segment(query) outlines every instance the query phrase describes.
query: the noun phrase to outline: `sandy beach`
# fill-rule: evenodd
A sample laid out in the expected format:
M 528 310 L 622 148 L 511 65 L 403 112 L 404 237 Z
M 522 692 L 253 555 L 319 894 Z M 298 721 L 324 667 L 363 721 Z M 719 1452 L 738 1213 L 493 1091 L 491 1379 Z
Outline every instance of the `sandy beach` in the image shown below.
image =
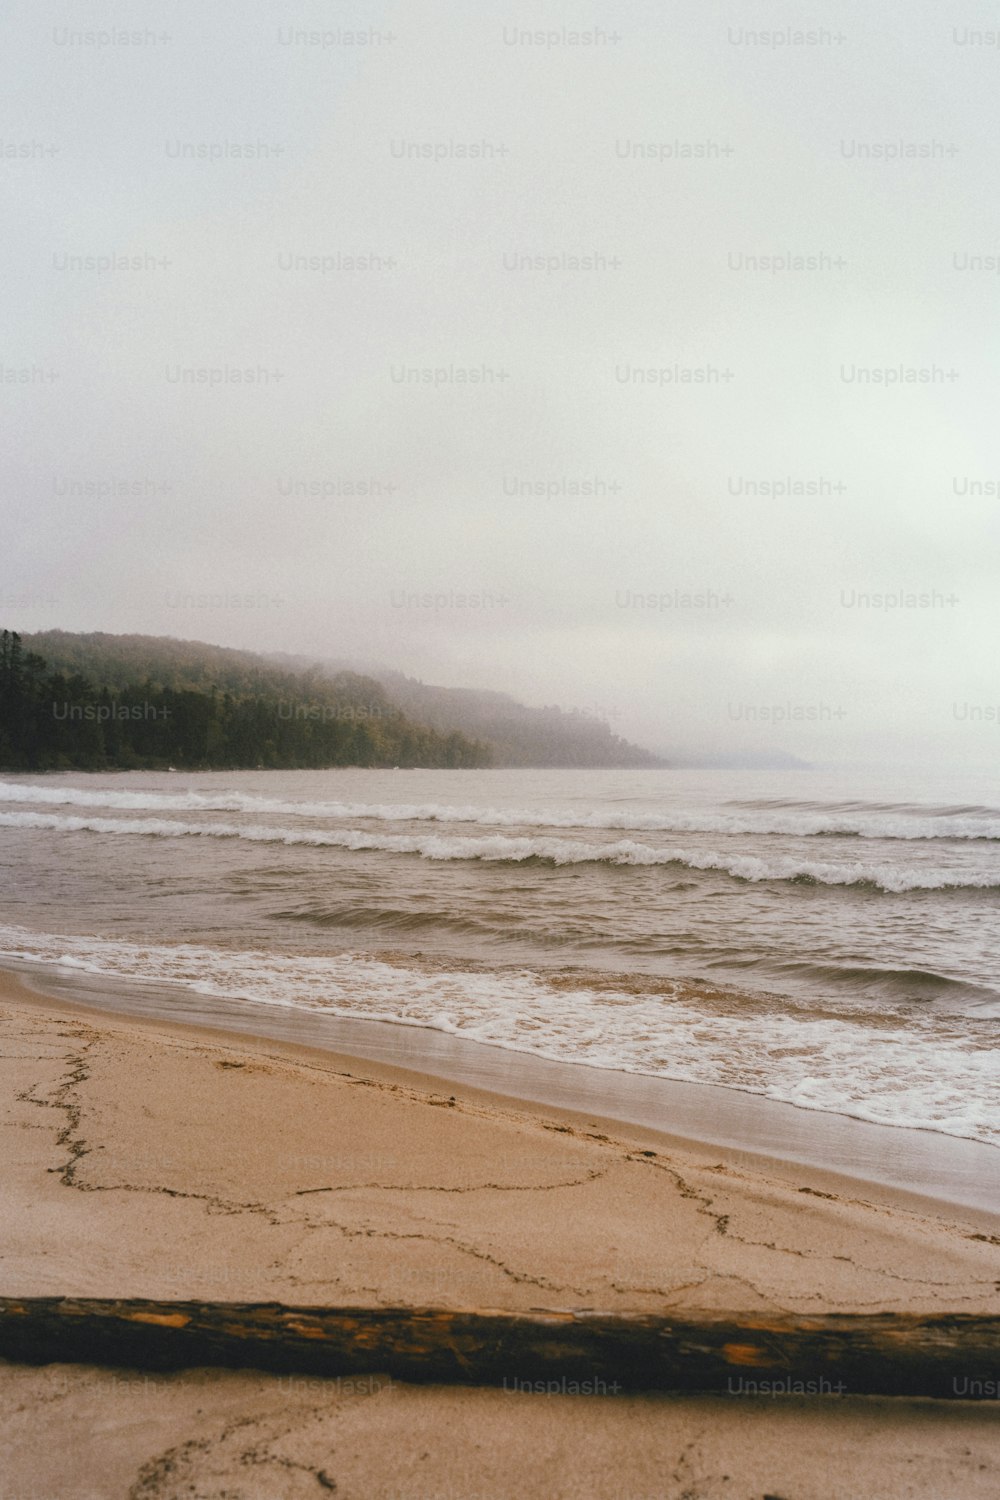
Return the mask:
M 3 1193 L 0 1268 L 3 1294 L 263 1300 L 322 1305 L 435 1305 L 448 1308 L 792 1312 L 999 1312 L 997 1220 L 788 1163 L 754 1170 L 737 1154 L 568 1110 L 542 1108 L 380 1064 L 284 1043 L 114 1015 L 35 993 L 9 974 L 2 979 Z M 551 1495 L 736 1497 L 988 1496 L 1000 1485 L 1000 1442 L 993 1404 L 815 1397 L 535 1396 L 495 1390 L 407 1386 L 376 1371 L 353 1381 L 200 1370 L 163 1376 L 62 1365 L 1 1367 L 7 1495 L 27 1497 L 364 1495 L 457 1496 Z M 55 1420 L 64 1436 L 56 1446 L 42 1438 Z

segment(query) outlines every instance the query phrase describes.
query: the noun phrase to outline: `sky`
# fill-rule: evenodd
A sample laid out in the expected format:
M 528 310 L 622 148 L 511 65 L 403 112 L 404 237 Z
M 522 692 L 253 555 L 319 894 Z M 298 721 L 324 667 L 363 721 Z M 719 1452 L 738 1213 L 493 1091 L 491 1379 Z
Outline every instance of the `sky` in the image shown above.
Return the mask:
M 816 762 L 992 763 L 1000 742 L 997 557 L 1000 540 L 998 11 L 982 3 L 724 5 L 713 0 L 500 6 L 245 0 L 125 0 L 107 5 L 7 0 L 0 94 L 2 525 L 0 616 L 8 627 L 150 633 L 391 666 L 439 684 L 489 687 L 602 715 L 619 732 L 657 749 L 788 752 Z

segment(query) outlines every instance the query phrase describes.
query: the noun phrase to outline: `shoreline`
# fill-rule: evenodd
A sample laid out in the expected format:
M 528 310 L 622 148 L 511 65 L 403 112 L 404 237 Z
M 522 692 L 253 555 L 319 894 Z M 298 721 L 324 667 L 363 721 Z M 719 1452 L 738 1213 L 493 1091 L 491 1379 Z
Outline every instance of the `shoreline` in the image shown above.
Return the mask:
M 41 998 L 76 1010 L 126 1017 L 140 1025 L 178 1027 L 197 1035 L 206 1031 L 238 1042 L 265 1041 L 395 1078 L 402 1075 L 410 1087 L 458 1086 L 488 1103 L 587 1119 L 618 1130 L 649 1133 L 674 1150 L 712 1152 L 731 1163 L 771 1174 L 812 1179 L 880 1202 L 910 1205 L 918 1211 L 956 1211 L 985 1228 L 1000 1228 L 1000 1149 L 985 1144 L 936 1132 L 875 1124 L 847 1116 L 802 1108 L 736 1089 L 553 1061 L 424 1028 L 206 995 L 178 986 L 143 985 L 109 976 L 61 972 L 48 965 L 5 961 L 0 967 L 0 982 L 7 976 Z
M 184 1295 L 200 1295 L 208 1270 L 252 1301 L 268 1293 L 292 1303 L 330 1280 L 328 1256 L 313 1257 L 318 1276 L 303 1281 L 291 1262 L 261 1255 L 283 1241 L 283 1226 L 307 1224 L 354 1268 L 332 1280 L 365 1304 L 369 1251 L 354 1238 L 385 1237 L 374 1301 L 433 1302 L 442 1290 L 461 1307 L 607 1306 L 630 1310 L 739 1305 L 783 1311 L 883 1309 L 993 1311 L 1000 1303 L 995 1271 L 998 1217 L 780 1159 L 752 1155 L 562 1105 L 539 1105 L 470 1084 L 452 1084 L 414 1069 L 282 1040 L 104 1009 L 42 993 L 0 973 L 1 1059 L 8 1090 L 6 1167 L 0 1151 L 0 1185 L 11 1189 L 8 1226 L 0 1241 L 5 1292 L 16 1295 L 161 1295 L 164 1270 Z M 465 1280 L 441 1277 L 442 1261 L 422 1254 L 401 1276 L 408 1240 L 424 1241 L 421 1227 L 442 1217 L 453 1230 L 429 1238 L 438 1247 L 480 1232 L 490 1244 L 456 1256 Z M 169 1239 L 189 1249 L 194 1227 L 213 1249 L 185 1275 Z M 90 1220 L 101 1249 L 80 1262 L 81 1228 Z M 38 1240 L 46 1225 L 41 1199 L 70 1237 Z M 346 1229 L 337 1210 L 357 1197 L 360 1230 Z M 943 1275 L 916 1274 L 929 1253 Z M 230 1217 L 244 1223 L 243 1234 L 231 1239 Z M 512 1276 L 507 1263 L 512 1253 L 524 1263 Z M 566 1198 L 554 1217 L 548 1199 Z M 12 1263 L 27 1279 L 10 1281 Z

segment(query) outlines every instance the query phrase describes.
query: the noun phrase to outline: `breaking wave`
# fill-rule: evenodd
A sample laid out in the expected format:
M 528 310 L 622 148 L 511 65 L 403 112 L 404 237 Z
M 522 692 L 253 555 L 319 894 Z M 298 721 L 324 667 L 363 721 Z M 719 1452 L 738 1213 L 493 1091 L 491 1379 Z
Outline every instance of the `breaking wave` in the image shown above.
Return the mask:
M 745 882 L 784 881 L 830 886 L 869 887 L 890 893 L 948 889 L 1000 890 L 1000 872 L 904 867 L 853 860 L 840 863 L 802 859 L 792 855 L 743 855 L 657 846 L 628 840 L 600 843 L 555 837 L 513 837 L 501 834 L 478 837 L 381 833 L 356 829 L 296 829 L 264 825 L 224 823 L 191 823 L 168 819 L 82 817 L 21 811 L 0 813 L 0 826 L 171 839 L 182 838 L 234 839 L 257 843 L 337 848 L 353 852 L 382 852 L 414 855 L 434 861 L 462 860 L 507 863 L 537 862 L 558 866 L 592 863 L 631 867 L 678 866 L 693 870 L 715 871 Z
M 192 791 L 176 793 L 26 784 L 0 781 L 0 803 L 165 812 L 230 812 L 328 819 L 370 820 L 399 823 L 426 822 L 504 827 L 816 837 L 831 836 L 916 841 L 937 839 L 1000 841 L 1000 811 L 983 807 L 932 810 L 903 804 L 835 804 L 831 806 L 775 801 L 763 804 L 737 804 L 742 811 L 732 813 L 617 811 L 606 808 L 590 812 L 564 808 L 501 808 L 441 803 L 389 804 L 266 798 L 239 792 L 207 793 Z

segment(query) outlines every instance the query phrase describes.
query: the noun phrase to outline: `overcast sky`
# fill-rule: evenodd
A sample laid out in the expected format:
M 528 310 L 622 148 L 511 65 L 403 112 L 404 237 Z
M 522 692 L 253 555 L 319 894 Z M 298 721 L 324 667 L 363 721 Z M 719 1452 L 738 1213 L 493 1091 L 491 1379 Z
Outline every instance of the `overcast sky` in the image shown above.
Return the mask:
M 816 760 L 989 761 L 1000 746 L 997 556 L 1000 535 L 998 11 L 988 4 L 727 5 L 710 0 L 617 0 L 614 5 L 331 4 L 316 0 L 122 0 L 118 5 L 7 0 L 0 127 L 5 333 L 0 351 L 3 442 L 2 621 L 15 628 L 127 631 L 386 663 L 433 682 L 487 686 L 605 714 L 616 729 L 655 747 L 780 748 Z

